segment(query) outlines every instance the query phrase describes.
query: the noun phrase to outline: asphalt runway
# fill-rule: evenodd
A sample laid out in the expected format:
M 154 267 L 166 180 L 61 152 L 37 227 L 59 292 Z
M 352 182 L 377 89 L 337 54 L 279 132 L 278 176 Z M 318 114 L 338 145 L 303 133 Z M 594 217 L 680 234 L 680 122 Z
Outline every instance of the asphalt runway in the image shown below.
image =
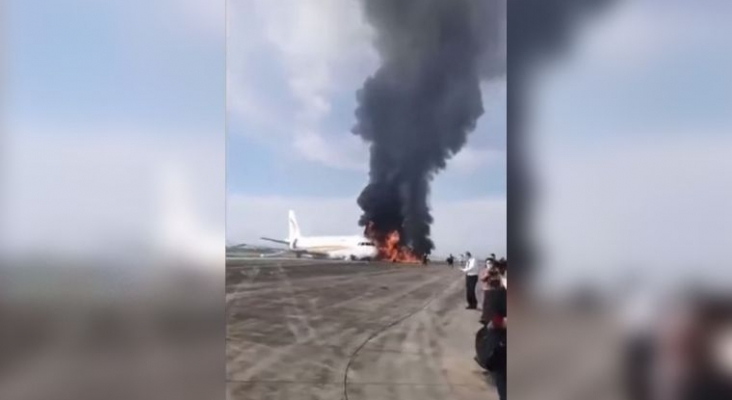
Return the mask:
M 558 307 L 548 302 L 525 307 L 511 307 L 512 314 L 508 356 L 508 391 L 512 399 L 533 400 L 622 400 L 627 398 L 621 389 L 620 370 L 620 358 L 623 353 L 617 328 L 610 319 L 606 311 L 596 310 L 581 312 L 565 307 Z
M 496 399 L 497 395 L 489 379 L 472 360 L 474 332 L 479 328 L 479 312 L 464 309 L 464 279 L 461 273 L 444 265 L 412 266 L 378 263 L 350 263 L 314 260 L 253 259 L 227 261 L 226 283 L 227 355 L 227 398 L 234 400 L 297 400 L 306 399 L 329 400 L 391 400 Z

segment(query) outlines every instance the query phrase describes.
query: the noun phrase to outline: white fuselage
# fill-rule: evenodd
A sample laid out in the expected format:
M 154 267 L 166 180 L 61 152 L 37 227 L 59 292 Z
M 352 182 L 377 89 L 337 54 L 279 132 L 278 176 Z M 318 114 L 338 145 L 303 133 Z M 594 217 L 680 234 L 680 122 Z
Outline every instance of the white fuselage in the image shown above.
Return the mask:
M 311 236 L 309 237 L 301 235 L 299 226 L 294 211 L 290 210 L 288 216 L 289 231 L 288 238 L 284 240 L 261 237 L 264 240 L 288 245 L 289 251 L 296 253 L 298 257 L 302 255 L 350 260 L 366 260 L 375 259 L 378 254 L 378 249 L 371 240 L 361 235 L 345 236 Z
M 315 255 L 320 255 L 336 259 L 364 260 L 373 259 L 377 256 L 378 250 L 371 240 L 362 236 L 315 236 L 313 237 L 300 237 L 292 240 L 290 244 L 290 249 L 297 252 Z

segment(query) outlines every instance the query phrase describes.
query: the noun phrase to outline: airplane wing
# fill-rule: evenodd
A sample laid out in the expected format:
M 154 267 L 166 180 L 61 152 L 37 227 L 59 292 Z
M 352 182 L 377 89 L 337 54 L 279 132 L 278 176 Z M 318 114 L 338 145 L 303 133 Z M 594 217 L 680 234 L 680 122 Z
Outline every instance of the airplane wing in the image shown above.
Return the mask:
M 318 258 L 330 258 L 330 256 L 327 252 L 323 252 L 308 250 L 288 249 L 283 251 L 299 255 L 307 255 Z M 289 247 L 290 243 L 288 241 L 284 240 L 270 238 L 264 237 L 259 238 L 263 240 L 281 244 L 288 245 Z
M 278 243 L 281 244 L 289 245 L 289 242 L 285 240 L 275 239 L 264 237 L 259 238 L 262 240 Z

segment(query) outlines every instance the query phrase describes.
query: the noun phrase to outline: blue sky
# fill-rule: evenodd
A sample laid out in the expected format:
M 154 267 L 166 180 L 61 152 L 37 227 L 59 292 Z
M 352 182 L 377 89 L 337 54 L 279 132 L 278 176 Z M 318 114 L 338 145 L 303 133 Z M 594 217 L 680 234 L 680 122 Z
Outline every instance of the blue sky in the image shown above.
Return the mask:
M 193 194 L 192 209 L 209 231 L 219 231 L 223 242 L 224 212 L 225 76 L 225 3 L 196 0 L 114 0 L 28 1 L 12 0 L 3 4 L 5 78 L 3 92 L 5 135 L 3 139 L 3 244 L 24 251 L 95 253 L 143 243 L 149 248 L 161 228 L 160 211 L 171 205 L 158 186 L 169 169 L 185 177 Z
M 81 247 L 93 240 L 108 241 L 108 234 L 137 237 L 156 229 L 157 177 L 161 164 L 173 164 L 186 179 L 195 212 L 211 229 L 233 241 L 256 241 L 260 235 L 285 236 L 287 208 L 297 209 L 305 233 L 355 232 L 359 211 L 354 199 L 366 182 L 367 148 L 349 131 L 353 123 L 354 93 L 379 64 L 370 42 L 370 28 L 364 23 L 356 1 L 324 0 L 230 0 L 225 15 L 225 3 L 200 0 L 12 1 L 4 5 L 7 50 L 7 84 L 3 91 L 8 131 L 2 148 L 7 154 L 4 228 L 31 244 Z M 530 123 L 534 137 L 531 160 L 545 192 L 537 219 L 547 219 L 542 240 L 554 253 L 555 264 L 572 274 L 591 262 L 613 265 L 630 258 L 637 262 L 690 265 L 702 255 L 707 266 L 730 257 L 728 245 L 719 240 L 729 237 L 730 166 L 730 53 L 729 10 L 727 2 L 716 2 L 716 9 L 688 2 L 629 2 L 597 18 L 582 31 L 574 52 L 538 77 Z M 434 181 L 432 202 L 435 218 L 433 233 L 439 251 L 501 252 L 505 247 L 505 82 L 496 81 L 484 91 L 485 112 L 467 146 Z
M 355 94 L 367 77 L 376 71 L 379 61 L 372 44 L 372 30 L 363 18 L 358 1 L 313 0 L 296 1 L 230 0 L 228 10 L 227 76 L 228 92 L 227 189 L 229 199 L 227 232 L 231 241 L 257 240 L 253 226 L 269 235 L 284 235 L 284 216 L 288 208 L 296 209 L 307 233 L 357 233 L 361 229 L 356 225 L 360 212 L 356 205 L 356 198 L 367 182 L 368 145 L 349 132 L 354 124 Z M 468 144 L 433 181 L 431 201 L 436 219 L 434 234 L 438 249 L 443 251 L 464 252 L 466 247 L 486 251 L 490 248 L 505 249 L 506 121 L 506 83 L 501 79 L 483 84 L 485 114 L 480 119 L 476 130 L 470 134 Z M 257 217 L 246 204 L 258 204 L 261 199 L 271 199 L 258 212 L 272 215 L 267 223 L 254 222 Z M 319 204 L 331 204 L 330 209 L 317 209 Z M 486 225 L 491 232 L 482 234 Z
M 374 69 L 354 66 L 363 70 L 352 74 L 352 80 L 333 82 L 332 95 L 323 95 L 329 103 L 329 111 L 319 118 L 313 129 L 315 135 L 325 142 L 320 149 L 315 142 L 311 147 L 297 147 L 294 143 L 297 133 L 306 124 L 295 117 L 306 105 L 301 104 L 287 86 L 290 75 L 281 64 L 288 62 L 287 58 L 270 52 L 261 52 L 256 63 L 264 66 L 261 76 L 257 67 L 239 72 L 234 65 L 230 74 L 245 73 L 250 80 L 253 72 L 255 83 L 241 89 L 232 81 L 229 86 L 230 96 L 236 96 L 239 90 L 250 90 L 249 96 L 257 99 L 258 105 L 266 109 L 265 113 L 276 116 L 277 122 L 263 123 L 246 115 L 239 115 L 235 107 L 229 114 L 229 132 L 227 144 L 228 162 L 228 189 L 230 193 L 260 195 L 284 194 L 297 195 L 330 195 L 334 196 L 357 195 L 365 184 L 368 149 L 349 131 L 354 124 L 355 90 Z M 448 174 L 451 179 L 436 178 L 435 197 L 468 198 L 505 193 L 505 164 L 499 160 L 483 160 L 482 154 L 475 154 L 473 158 L 465 161 L 459 173 Z M 477 129 L 469 135 L 469 151 L 480 152 L 495 151 L 494 157 L 499 158 L 505 153 L 505 80 L 486 84 L 484 92 L 486 112 L 479 121 Z M 236 51 L 237 36 L 230 38 L 230 51 Z M 313 155 L 320 150 L 322 155 Z
M 628 271 L 646 276 L 648 282 L 661 285 L 694 275 L 694 279 L 729 280 L 726 264 L 731 249 L 721 243 L 729 237 L 732 215 L 723 204 L 732 201 L 732 191 L 730 153 L 732 82 L 729 75 L 732 59 L 726 50 L 732 44 L 728 19 L 731 10 L 728 3 L 704 4 L 684 2 L 625 1 L 586 24 L 573 38 L 576 46 L 560 61 L 544 71 L 537 81 L 533 106 L 531 151 L 527 154 L 542 192 L 534 214 L 536 239 L 542 248 L 545 264 L 543 281 L 559 284 L 580 280 L 597 281 L 614 279 Z
M 47 0 L 36 2 L 12 1 L 5 6 L 9 50 L 6 98 L 9 158 L 8 227 L 18 245 L 84 249 L 91 241 L 139 240 L 159 228 L 154 210 L 162 208 L 157 180 L 170 165 L 188 180 L 190 202 L 197 216 L 213 231 L 223 232 L 225 210 L 228 236 L 231 241 L 256 241 L 262 234 L 281 235 L 286 208 L 298 209 L 306 233 L 357 232 L 355 198 L 365 183 L 367 148 L 348 132 L 353 124 L 354 93 L 378 64 L 370 44 L 369 29 L 360 16 L 358 2 L 324 1 L 232 1 L 227 3 L 201 0 L 111 1 L 74 0 L 65 2 Z M 486 104 L 494 102 L 471 137 L 471 147 L 434 184 L 435 214 L 438 221 L 456 221 L 455 211 L 462 215 L 459 229 L 473 233 L 487 219 L 495 219 L 495 244 L 504 248 L 504 190 L 505 104 L 505 85 L 486 91 Z M 466 207 L 478 209 L 486 205 L 495 212 L 483 219 L 471 216 Z M 442 238 L 454 236 L 454 232 L 443 228 Z M 485 240 L 475 235 L 475 247 Z M 334 201 L 329 209 L 317 206 Z
M 200 22 L 186 16 L 185 10 L 169 7 L 177 2 L 115 1 L 59 1 L 43 0 L 34 2 L 12 1 L 7 4 L 10 53 L 10 115 L 20 120 L 31 120 L 42 114 L 46 120 L 63 123 L 134 124 L 157 127 L 166 132 L 203 130 L 223 127 L 222 112 L 225 106 L 225 76 L 223 26 L 217 27 L 203 18 Z M 216 6 L 211 4 L 211 19 L 216 19 Z M 223 21 L 223 3 L 219 8 L 219 21 Z
M 356 147 L 354 151 L 346 148 L 342 157 L 353 157 L 354 165 L 340 165 L 333 161 L 308 159 L 304 149 L 292 148 L 292 144 L 267 137 L 268 128 L 245 120 L 239 120 L 231 116 L 227 143 L 228 165 L 227 187 L 230 194 L 312 196 L 316 195 L 337 196 L 357 195 L 363 187 L 367 177 L 364 161 L 368 153 L 368 147 Z M 436 178 L 434 189 L 436 197 L 450 199 L 465 199 L 483 196 L 505 194 L 506 171 L 505 164 L 499 159 L 505 152 L 505 82 L 497 82 L 486 89 L 495 91 L 492 98 L 485 105 L 490 108 L 480 120 L 478 127 L 469 137 L 469 147 L 494 151 L 496 159 L 483 161 L 479 152 L 473 156 L 477 159 L 466 160 L 460 171 L 452 172 L 450 167 Z M 354 93 L 348 93 L 344 98 L 335 100 L 332 111 L 322 119 L 319 132 L 324 141 L 355 140 L 349 130 L 354 123 L 353 111 L 355 107 Z M 275 112 L 290 116 L 298 111 L 298 105 L 291 102 L 291 97 L 285 94 Z M 281 137 L 288 137 L 287 132 L 281 132 Z M 271 78 L 285 80 L 286 76 Z M 265 89 L 261 96 L 269 95 Z M 292 129 L 297 129 L 293 120 Z

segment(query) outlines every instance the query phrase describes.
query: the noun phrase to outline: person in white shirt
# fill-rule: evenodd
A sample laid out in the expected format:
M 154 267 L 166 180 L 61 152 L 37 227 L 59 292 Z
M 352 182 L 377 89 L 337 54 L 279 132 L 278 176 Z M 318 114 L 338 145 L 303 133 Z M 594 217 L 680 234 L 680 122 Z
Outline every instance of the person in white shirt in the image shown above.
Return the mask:
M 468 305 L 466 309 L 477 309 L 476 285 L 477 285 L 479 273 L 479 268 L 475 259 L 470 252 L 466 252 L 466 259 L 465 266 L 460 270 L 466 274 L 466 297 Z

